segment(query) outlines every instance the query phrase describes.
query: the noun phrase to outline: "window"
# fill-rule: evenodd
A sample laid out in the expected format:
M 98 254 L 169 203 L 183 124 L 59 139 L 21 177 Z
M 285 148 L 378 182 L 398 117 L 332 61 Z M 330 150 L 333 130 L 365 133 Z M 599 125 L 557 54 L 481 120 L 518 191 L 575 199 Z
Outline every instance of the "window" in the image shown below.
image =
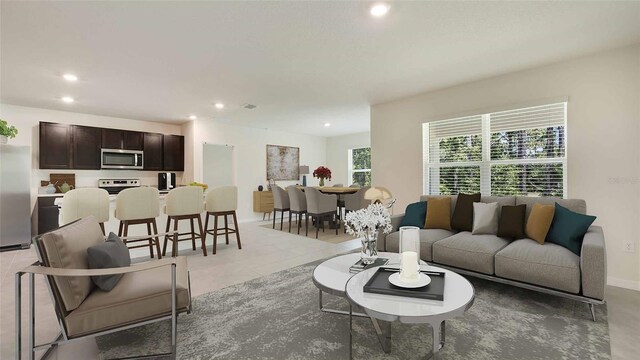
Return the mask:
M 358 148 L 349 150 L 349 173 L 350 185 L 356 183 L 362 186 L 371 186 L 371 148 Z
M 566 193 L 566 102 L 432 122 L 423 124 L 424 191 L 428 194 L 452 195 L 460 192 L 467 193 L 480 192 L 484 195 L 528 195 L 565 197 Z

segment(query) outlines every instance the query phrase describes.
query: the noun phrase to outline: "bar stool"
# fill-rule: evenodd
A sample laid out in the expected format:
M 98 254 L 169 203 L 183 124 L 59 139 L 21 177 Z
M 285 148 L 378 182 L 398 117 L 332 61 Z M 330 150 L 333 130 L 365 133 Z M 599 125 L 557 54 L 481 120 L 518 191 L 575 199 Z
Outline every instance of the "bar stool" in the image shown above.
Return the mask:
M 192 249 L 196 251 L 196 239 L 201 239 L 201 246 L 204 256 L 207 256 L 206 246 L 204 240 L 202 223 L 200 214 L 204 211 L 203 196 L 203 188 L 199 186 L 187 186 L 176 188 L 170 191 L 166 196 L 164 211 L 167 216 L 166 233 L 169 233 L 171 221 L 173 220 L 173 235 L 165 235 L 162 253 L 165 257 L 168 241 L 172 241 L 172 257 L 177 256 L 178 246 L 179 241 L 191 240 L 192 244 Z M 178 224 L 180 220 L 190 220 L 190 232 L 178 233 Z M 198 220 L 198 232 L 196 233 L 194 227 L 194 219 Z M 190 236 L 181 239 L 179 238 L 186 235 Z
M 109 195 L 106 190 L 97 188 L 83 188 L 71 190 L 64 194 L 62 201 L 62 223 L 67 224 L 84 217 L 90 216 L 94 216 L 99 223 L 103 233 L 106 234 L 104 223 L 109 221 L 110 216 L 109 211 Z
M 206 235 L 209 234 L 213 235 L 213 248 L 212 253 L 216 255 L 217 240 L 217 236 L 225 234 L 226 244 L 229 244 L 229 234 L 235 234 L 237 239 L 238 248 L 242 250 L 236 213 L 237 207 L 237 186 L 223 186 L 208 191 L 205 202 L 205 207 L 207 212 L 206 217 L 204 235 L 203 241 L 206 241 Z M 214 216 L 214 226 L 212 230 L 208 230 L 209 216 Z M 224 216 L 224 228 L 218 228 L 218 216 Z M 227 216 L 232 216 L 235 228 L 229 228 Z M 218 231 L 224 231 L 219 233 Z
M 129 249 L 144 247 L 149 247 L 150 257 L 154 258 L 153 247 L 155 245 L 159 259 L 162 257 L 160 249 L 160 243 L 158 235 L 156 219 L 159 215 L 159 192 L 157 188 L 147 187 L 139 187 L 122 190 L 116 197 L 116 204 L 115 217 L 120 221 L 118 235 L 128 237 L 128 230 L 130 225 L 146 224 L 149 237 L 140 239 L 130 240 L 124 239 L 125 244 L 137 242 L 143 242 L 148 241 L 148 244 L 132 246 Z

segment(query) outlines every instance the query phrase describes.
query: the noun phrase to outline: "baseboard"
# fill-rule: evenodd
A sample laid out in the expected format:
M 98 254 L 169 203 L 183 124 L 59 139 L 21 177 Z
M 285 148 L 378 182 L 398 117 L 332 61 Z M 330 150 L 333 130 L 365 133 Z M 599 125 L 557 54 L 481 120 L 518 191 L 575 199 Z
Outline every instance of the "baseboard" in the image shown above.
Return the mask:
M 609 276 L 607 279 L 607 284 L 611 286 L 619 287 L 634 290 L 640 291 L 640 281 L 635 281 L 617 278 Z

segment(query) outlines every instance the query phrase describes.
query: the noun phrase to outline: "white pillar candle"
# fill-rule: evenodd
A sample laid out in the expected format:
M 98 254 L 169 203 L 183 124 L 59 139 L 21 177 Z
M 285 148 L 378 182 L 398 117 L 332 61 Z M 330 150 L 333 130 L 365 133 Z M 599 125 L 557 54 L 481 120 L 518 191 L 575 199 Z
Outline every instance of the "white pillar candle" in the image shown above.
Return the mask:
M 419 280 L 418 272 L 419 270 L 418 264 L 417 253 L 412 251 L 406 251 L 401 254 L 401 263 L 400 280 L 404 282 L 415 282 Z
M 420 229 L 417 227 L 410 226 L 400 227 L 400 246 L 399 244 L 400 253 L 409 252 L 407 251 L 415 252 L 419 258 L 415 261 L 419 264 L 420 250 Z

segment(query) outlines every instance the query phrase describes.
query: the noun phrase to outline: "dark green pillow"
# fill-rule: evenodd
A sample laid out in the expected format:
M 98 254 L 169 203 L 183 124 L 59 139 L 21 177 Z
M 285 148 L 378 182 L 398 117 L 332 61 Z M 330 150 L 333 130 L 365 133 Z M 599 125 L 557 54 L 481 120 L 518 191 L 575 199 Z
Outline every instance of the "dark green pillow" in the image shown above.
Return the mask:
M 427 206 L 427 202 L 425 201 L 410 204 L 406 207 L 405 214 L 403 218 L 400 226 L 415 226 L 420 228 L 424 228 L 426 216 Z
M 555 243 L 564 247 L 576 254 L 580 256 L 583 238 L 591 225 L 595 221 L 596 217 L 577 213 L 563 207 L 556 203 L 553 221 L 550 228 L 545 241 Z
M 525 230 L 525 224 L 526 204 L 514 206 L 502 206 L 501 211 L 501 215 L 499 221 L 497 236 L 502 237 L 516 239 L 521 239 L 526 237 Z
M 471 194 L 467 194 L 459 193 L 457 197 L 456 204 L 451 221 L 451 228 L 460 231 L 472 231 L 473 227 L 473 203 L 481 201 L 481 193 Z

